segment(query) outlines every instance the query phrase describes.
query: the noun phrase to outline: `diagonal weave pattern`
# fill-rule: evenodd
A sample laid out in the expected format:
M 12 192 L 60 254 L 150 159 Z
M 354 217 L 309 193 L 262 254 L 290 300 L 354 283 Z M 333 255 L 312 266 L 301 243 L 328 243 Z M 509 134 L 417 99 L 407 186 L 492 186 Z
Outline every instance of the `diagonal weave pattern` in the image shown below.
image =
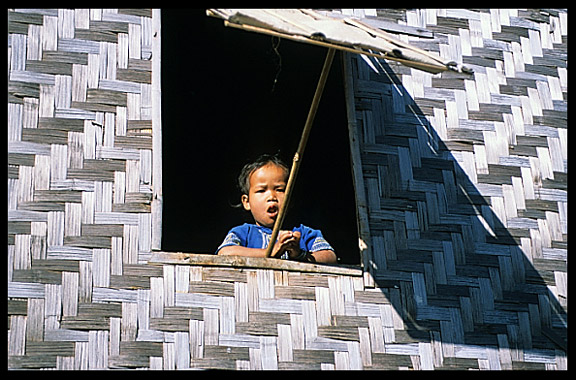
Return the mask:
M 251 369 L 567 369 L 567 303 L 567 12 L 514 10 L 358 10 L 355 16 L 396 24 L 407 41 L 473 68 L 474 75 L 447 73 L 432 75 L 398 65 L 347 56 L 355 134 L 362 177 L 359 198 L 366 198 L 368 250 L 364 252 L 367 273 L 333 274 L 164 262 L 151 263 L 152 137 L 152 10 L 23 10 L 8 11 L 8 367 L 13 369 L 196 368 Z
M 387 12 L 377 13 L 382 18 L 398 19 L 414 27 L 422 27 L 434 32 L 434 39 L 421 39 L 412 43 L 463 63 L 474 70 L 473 76 L 450 73 L 434 76 L 394 64 L 359 58 L 352 60 L 356 118 L 373 255 L 368 262 L 378 287 L 413 287 L 414 298 L 400 301 L 397 308 L 404 320 L 413 321 L 413 330 L 432 329 L 441 332 L 444 353 L 453 351 L 452 343 L 487 344 L 496 350 L 486 365 L 491 369 L 516 368 L 523 359 L 514 349 L 556 349 L 552 341 L 563 343 L 566 338 L 567 272 L 567 107 L 565 12 L 434 10 L 420 10 L 393 15 Z

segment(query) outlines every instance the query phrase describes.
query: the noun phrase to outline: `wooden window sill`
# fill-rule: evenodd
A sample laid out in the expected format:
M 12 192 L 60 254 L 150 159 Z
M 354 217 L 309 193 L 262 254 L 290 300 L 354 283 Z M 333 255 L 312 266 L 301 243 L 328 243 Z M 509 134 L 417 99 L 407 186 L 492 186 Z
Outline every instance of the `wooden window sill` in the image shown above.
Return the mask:
M 269 258 L 265 258 L 234 256 L 223 256 L 208 254 L 200 254 L 158 251 L 153 253 L 148 263 L 152 265 L 160 265 L 164 264 L 183 265 L 216 266 L 243 268 L 268 269 L 279 270 L 331 274 L 353 276 L 359 277 L 363 275 L 363 270 L 360 266 L 337 265 L 307 263 Z

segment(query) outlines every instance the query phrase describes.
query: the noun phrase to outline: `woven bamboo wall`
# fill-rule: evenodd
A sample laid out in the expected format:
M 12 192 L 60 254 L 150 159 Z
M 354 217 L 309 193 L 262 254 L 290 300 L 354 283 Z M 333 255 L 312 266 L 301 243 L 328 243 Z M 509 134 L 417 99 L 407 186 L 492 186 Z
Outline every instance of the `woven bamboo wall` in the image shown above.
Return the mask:
M 152 12 L 148 10 L 19 10 L 9 12 L 8 68 L 8 368 L 75 369 L 128 368 L 319 369 L 566 369 L 567 357 L 563 347 L 567 336 L 567 120 L 567 13 L 562 11 L 400 10 L 368 12 L 409 29 L 419 27 L 433 32 L 433 38 L 409 37 L 410 42 L 464 63 L 476 72 L 471 76 L 449 73 L 434 76 L 397 65 L 348 57 L 361 175 L 361 195 L 367 202 L 367 265 L 372 275 L 298 272 L 276 269 L 185 264 L 159 260 L 152 264 L 152 135 Z
M 139 275 L 131 271 L 150 254 L 152 241 L 152 103 L 152 49 L 153 45 L 152 10 L 44 9 L 24 9 L 8 11 L 8 311 L 9 319 L 8 348 L 9 368 L 92 368 L 109 366 L 99 355 L 108 353 L 108 332 L 102 333 L 102 321 L 107 321 L 107 330 L 115 331 L 108 320 L 122 310 L 121 303 L 108 305 L 98 304 L 97 289 L 123 287 L 127 279 Z
M 393 303 L 403 319 L 407 333 L 417 340 L 431 339 L 430 351 L 439 350 L 423 366 L 430 368 L 448 366 L 498 369 L 523 368 L 562 368 L 565 353 L 557 350 L 567 338 L 567 86 L 566 13 L 557 11 L 527 11 L 417 10 L 404 12 L 377 12 L 380 18 L 433 32 L 434 38 L 405 38 L 411 43 L 464 64 L 474 70 L 473 76 L 448 72 L 435 76 L 391 63 L 387 64 L 355 57 L 351 61 L 356 121 L 368 211 L 368 227 L 373 254 L 369 261 L 376 286 L 400 293 Z M 529 358 L 533 349 L 541 355 L 540 361 Z

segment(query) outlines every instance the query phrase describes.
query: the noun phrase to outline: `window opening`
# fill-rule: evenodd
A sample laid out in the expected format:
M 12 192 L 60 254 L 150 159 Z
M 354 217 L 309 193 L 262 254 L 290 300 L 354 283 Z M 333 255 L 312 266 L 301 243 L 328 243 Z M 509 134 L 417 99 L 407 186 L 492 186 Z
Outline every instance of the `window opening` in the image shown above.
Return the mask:
M 236 179 L 243 165 L 263 153 L 278 153 L 290 165 L 296 150 L 327 51 L 324 48 L 225 27 L 221 20 L 207 17 L 204 10 L 162 9 L 162 90 L 163 194 L 162 251 L 213 254 L 230 228 L 252 220 L 249 212 L 231 207 L 240 202 L 240 193 L 236 187 Z M 287 228 L 301 223 L 320 230 L 335 249 L 342 264 L 359 264 L 357 220 L 351 166 L 341 56 L 336 54 L 317 113 L 283 227 Z

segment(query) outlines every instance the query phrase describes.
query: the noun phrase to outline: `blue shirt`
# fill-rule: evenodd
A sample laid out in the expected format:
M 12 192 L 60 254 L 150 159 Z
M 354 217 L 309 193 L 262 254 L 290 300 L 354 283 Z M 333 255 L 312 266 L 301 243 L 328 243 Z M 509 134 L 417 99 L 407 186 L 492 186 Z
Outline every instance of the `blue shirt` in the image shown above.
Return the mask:
M 263 249 L 267 248 L 272 234 L 272 229 L 254 224 L 245 223 L 245 224 L 232 228 L 228 233 L 222 244 L 218 247 L 217 252 L 224 247 L 236 245 L 251 248 L 256 248 Z M 322 250 L 330 250 L 335 251 L 332 247 L 324 238 L 321 231 L 310 228 L 301 224 L 299 227 L 295 227 L 292 231 L 297 231 L 301 232 L 300 245 L 301 250 L 306 251 L 311 253 Z

